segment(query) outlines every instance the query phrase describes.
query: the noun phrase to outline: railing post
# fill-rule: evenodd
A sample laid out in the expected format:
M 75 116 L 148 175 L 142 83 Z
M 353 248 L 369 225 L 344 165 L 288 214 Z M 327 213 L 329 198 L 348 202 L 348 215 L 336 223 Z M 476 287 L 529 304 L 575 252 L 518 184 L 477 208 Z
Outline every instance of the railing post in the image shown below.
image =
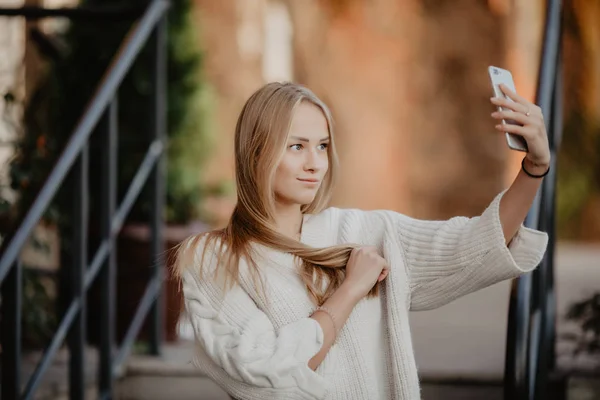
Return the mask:
M 108 240 L 110 248 L 109 253 L 102 267 L 100 278 L 101 282 L 101 313 L 100 358 L 99 381 L 99 398 L 112 398 L 114 377 L 113 372 L 113 358 L 115 350 L 115 332 L 116 288 L 116 242 L 112 227 L 112 222 L 116 211 L 117 191 L 117 177 L 118 101 L 116 97 L 111 103 L 104 119 L 102 145 L 102 238 Z
M 154 118 L 154 124 L 152 132 L 152 140 L 158 139 L 164 144 L 166 140 L 167 92 L 166 86 L 167 70 L 167 14 L 165 13 L 156 27 L 151 43 L 154 55 L 153 80 L 153 87 L 151 111 Z M 165 196 L 164 178 L 166 158 L 165 146 L 163 146 L 163 152 L 155 166 L 151 177 L 152 191 L 152 198 L 151 229 L 152 233 L 151 244 L 151 257 L 153 268 L 153 279 L 162 287 L 164 268 L 163 256 L 164 246 L 164 239 L 163 235 Z M 150 354 L 159 355 L 162 340 L 163 324 L 163 303 L 161 294 L 162 290 L 159 291 L 150 314 L 151 327 L 150 346 Z
M 546 332 L 549 343 L 551 357 L 549 367 L 552 371 L 555 367 L 556 316 L 556 303 L 554 281 L 554 259 L 556 239 L 555 224 L 556 194 L 556 189 L 558 161 L 558 152 L 563 130 L 563 70 L 561 58 L 559 57 L 555 87 L 555 92 L 553 106 L 553 133 L 552 144 L 553 142 L 552 169 L 548 181 L 553 187 L 548 186 L 549 192 L 547 196 L 548 200 L 549 213 L 549 246 L 547 255 L 549 266 L 547 284 L 548 301 L 547 305 L 548 309 Z
M 549 132 L 549 141 L 552 158 L 549 176 L 545 178 L 542 190 L 544 191 L 543 228 L 549 234 L 549 240 L 544 262 L 543 279 L 540 283 L 540 288 L 545 294 L 543 305 L 545 313 L 541 328 L 539 361 L 536 373 L 537 378 L 536 399 L 546 399 L 549 389 L 548 372 L 555 368 L 555 325 L 556 321 L 555 310 L 554 272 L 555 228 L 555 194 L 557 170 L 557 152 L 563 127 L 562 112 L 562 67 L 559 55 L 557 58 L 556 73 L 551 102 L 552 111 L 551 118 L 547 123 Z M 556 398 L 564 398 L 565 393 L 555 393 Z M 558 390 L 562 390 L 560 384 Z
M 73 257 L 71 268 L 71 291 L 73 300 L 79 302 L 80 307 L 71 327 L 69 336 L 70 366 L 69 377 L 70 399 L 75 400 L 83 399 L 85 394 L 85 357 L 84 353 L 86 338 L 86 295 L 84 282 L 87 265 L 88 200 L 89 162 L 89 155 L 88 144 L 85 144 L 74 166 L 73 175 L 74 181 L 73 192 L 74 197 L 72 251 Z
M 0 304 L 2 308 L 1 344 L 2 352 L 2 372 L 0 384 L 1 388 L 1 400 L 15 400 L 20 398 L 21 378 L 21 348 L 22 294 L 22 265 L 18 260 L 8 273 L 1 287 L 1 299 Z
M 531 273 L 528 273 L 511 282 L 511 291 L 509 303 L 509 316 L 507 330 L 507 342 L 505 358 L 504 389 L 504 400 L 528 399 L 529 377 L 526 371 L 529 367 L 528 358 L 529 326 L 519 321 L 528 321 L 530 317 L 530 297 L 532 281 Z

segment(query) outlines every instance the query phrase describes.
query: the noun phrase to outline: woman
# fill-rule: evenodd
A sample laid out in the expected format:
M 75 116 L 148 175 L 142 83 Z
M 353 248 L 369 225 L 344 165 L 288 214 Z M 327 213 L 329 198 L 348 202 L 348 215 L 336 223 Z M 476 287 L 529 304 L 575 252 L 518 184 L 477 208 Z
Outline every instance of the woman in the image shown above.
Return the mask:
M 333 186 L 337 163 L 330 111 L 310 90 L 291 83 L 270 83 L 253 94 L 246 103 L 237 122 L 235 140 L 236 177 L 238 201 L 227 228 L 187 239 L 179 246 L 176 272 L 183 282 L 184 304 L 196 336 L 197 350 L 193 363 L 236 399 L 419 399 L 420 392 L 409 327 L 409 311 L 436 308 L 468 293 L 533 270 L 542 259 L 547 243 L 547 234 L 521 226 L 549 165 L 550 155 L 541 110 L 505 87 L 501 88 L 516 102 L 493 98 L 491 103 L 511 109 L 493 113 L 495 119 L 511 119 L 523 124 L 497 127 L 524 136 L 530 146 L 522 168 L 511 187 L 497 196 L 479 218 L 456 217 L 446 221 L 421 221 L 390 211 L 367 211 L 325 208 Z

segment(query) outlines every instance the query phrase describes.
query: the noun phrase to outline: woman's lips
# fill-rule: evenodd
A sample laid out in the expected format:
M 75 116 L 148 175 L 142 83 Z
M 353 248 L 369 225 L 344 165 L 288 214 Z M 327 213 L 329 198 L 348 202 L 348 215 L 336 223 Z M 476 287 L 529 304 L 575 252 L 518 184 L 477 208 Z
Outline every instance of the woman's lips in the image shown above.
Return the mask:
M 312 185 L 315 185 L 319 183 L 319 180 L 314 178 L 304 179 L 298 178 L 298 180 L 304 183 Z

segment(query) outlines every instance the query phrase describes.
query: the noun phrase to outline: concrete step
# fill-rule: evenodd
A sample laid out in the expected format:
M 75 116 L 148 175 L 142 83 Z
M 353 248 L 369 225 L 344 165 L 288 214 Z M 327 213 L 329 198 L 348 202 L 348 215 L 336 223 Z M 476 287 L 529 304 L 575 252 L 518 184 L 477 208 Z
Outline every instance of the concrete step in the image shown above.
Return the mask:
M 187 400 L 231 400 L 227 393 L 209 379 L 197 373 L 187 370 L 175 368 L 167 363 L 162 364 L 165 368 L 161 369 L 159 363 L 146 360 L 140 363 L 139 359 L 125 377 L 119 382 L 116 393 L 119 400 L 162 400 L 166 399 Z M 431 383 L 423 382 L 422 387 L 422 398 L 426 400 L 503 400 L 503 389 L 501 385 L 495 384 L 476 384 L 460 382 L 456 384 L 450 383 Z
M 502 386 L 494 385 L 474 385 L 452 384 L 422 383 L 422 400 L 503 400 L 503 390 Z
M 64 346 L 58 350 L 46 372 L 42 375 L 41 380 L 35 392 L 31 398 L 34 400 L 67 400 L 69 387 L 68 381 L 69 373 L 69 350 Z M 91 347 L 85 347 L 85 364 L 84 368 L 85 388 L 84 400 L 96 400 L 96 387 L 98 371 L 98 353 L 96 349 Z M 24 390 L 26 384 L 29 380 L 38 366 L 45 352 L 41 351 L 31 351 L 23 354 L 21 373 L 22 390 Z
M 187 400 L 232 400 L 229 396 L 216 385 L 206 378 L 189 376 L 179 377 L 134 376 L 126 379 L 119 384 L 118 395 L 118 400 L 162 400 L 166 399 Z M 424 384 L 422 388 L 422 399 L 427 400 L 503 400 L 502 386 L 480 386 L 440 384 Z
M 128 376 L 119 382 L 116 392 L 116 398 L 119 400 L 163 400 L 167 399 L 180 400 L 231 400 L 230 396 L 209 379 L 205 377 L 188 375 L 189 376 L 149 376 L 138 375 L 134 376 Z
M 180 376 L 148 376 L 137 375 L 125 377 L 119 384 L 116 398 L 120 400 L 162 400 L 166 399 L 181 400 L 232 400 L 229 396 L 215 384 L 205 377 L 192 375 Z M 432 383 L 422 382 L 422 400 L 503 400 L 503 387 L 498 384 L 471 384 L 463 382 L 449 383 Z M 567 400 L 600 400 L 600 379 L 575 377 L 568 380 L 567 387 Z M 556 397 L 550 397 L 545 400 L 551 400 Z
M 182 341 L 164 347 L 163 356 L 159 358 L 140 355 L 132 356 L 127 365 L 124 376 L 118 383 L 116 394 L 118 400 L 162 400 L 166 399 L 181 400 L 232 400 L 224 391 L 194 368 L 191 362 L 193 351 L 193 342 Z M 487 379 L 481 376 L 469 379 L 462 377 L 421 375 L 422 385 L 422 399 L 427 400 L 503 400 L 502 379 Z M 573 375 L 565 381 L 568 400 L 600 400 L 600 374 L 589 374 L 584 376 Z M 553 394 L 558 393 L 555 386 L 549 391 Z M 545 400 L 553 400 L 553 396 Z
M 176 344 L 171 344 L 163 346 L 163 354 L 161 358 L 144 355 L 133 355 L 127 363 L 123 378 L 120 379 L 116 388 L 116 399 L 121 400 L 163 400 L 167 399 L 180 400 L 196 400 L 200 399 L 213 400 L 231 400 L 230 396 L 217 385 L 208 378 L 202 375 L 191 363 L 194 348 L 193 341 L 181 341 Z

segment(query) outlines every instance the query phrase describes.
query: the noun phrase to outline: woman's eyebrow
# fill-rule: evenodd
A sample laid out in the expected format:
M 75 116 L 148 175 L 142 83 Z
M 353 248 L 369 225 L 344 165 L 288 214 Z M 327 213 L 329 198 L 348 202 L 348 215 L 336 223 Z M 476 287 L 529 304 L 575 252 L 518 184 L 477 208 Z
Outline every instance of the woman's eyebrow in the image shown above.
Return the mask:
M 305 142 L 307 143 L 311 141 L 307 138 L 295 136 L 291 136 L 290 139 L 293 139 L 299 141 Z M 324 138 L 323 138 L 318 142 L 326 142 L 330 140 L 329 136 Z

